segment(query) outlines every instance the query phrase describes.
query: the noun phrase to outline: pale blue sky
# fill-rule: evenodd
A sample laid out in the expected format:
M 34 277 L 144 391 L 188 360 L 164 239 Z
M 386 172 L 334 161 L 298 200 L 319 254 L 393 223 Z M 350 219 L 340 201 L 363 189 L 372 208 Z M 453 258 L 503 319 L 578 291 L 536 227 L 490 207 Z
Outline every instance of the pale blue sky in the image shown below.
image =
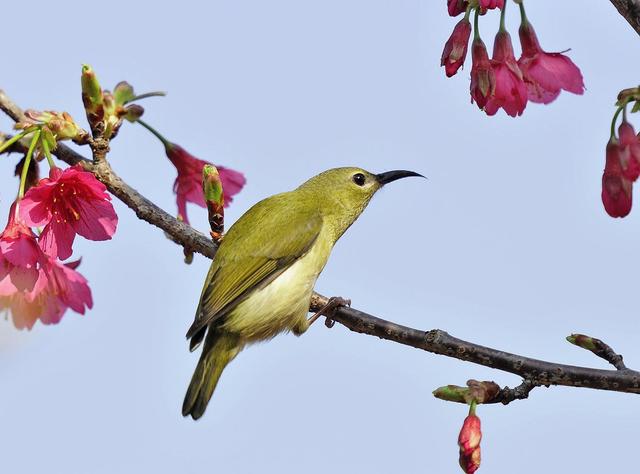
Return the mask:
M 356 307 L 416 328 L 440 328 L 474 342 L 545 359 L 605 368 L 604 362 L 564 342 L 566 334 L 582 332 L 601 337 L 623 353 L 630 366 L 640 368 L 638 311 L 640 207 L 624 220 L 612 220 L 603 212 L 599 197 L 605 145 L 616 91 L 638 83 L 639 38 L 608 2 L 527 2 L 528 13 L 546 50 L 567 50 L 584 73 L 587 92 L 581 97 L 564 94 L 550 106 L 529 105 L 522 118 L 487 117 L 468 102 L 468 70 L 449 80 L 438 65 L 442 47 L 456 21 L 446 15 L 445 1 L 381 0 L 158 2 L 67 2 L 67 6 L 39 1 L 3 5 L 4 64 L 0 84 L 22 107 L 65 109 L 80 121 L 83 117 L 79 91 L 80 64 L 92 64 L 106 88 L 125 78 L 140 91 L 167 89 L 167 98 L 147 100 L 145 120 L 199 157 L 245 171 L 249 184 L 227 213 L 230 223 L 260 198 L 291 188 L 325 168 L 354 164 L 377 172 L 401 167 L 427 174 L 429 181 L 407 180 L 385 188 L 337 246 L 316 288 L 324 294 L 350 297 Z M 289 335 L 244 351 L 226 370 L 205 417 L 197 424 L 180 416 L 181 401 L 198 356 L 188 352 L 184 334 L 191 321 L 209 261 L 198 256 L 190 267 L 183 264 L 180 249 L 118 202 L 120 225 L 113 242 L 77 242 L 75 249 L 93 289 L 95 308 L 83 317 L 69 312 L 60 325 L 18 333 L 9 321 L 0 321 L 0 440 L 3 471 L 18 473 L 195 473 L 458 472 L 456 439 L 466 408 L 434 399 L 430 392 L 440 385 L 484 378 L 512 386 L 520 382 L 516 377 L 348 332 L 338 325 L 329 331 L 320 323 L 299 339 Z M 537 473 L 551 466 L 554 472 L 627 471 L 635 462 L 640 399 L 630 395 L 564 388 L 536 389 L 528 401 L 479 408 L 484 428 L 482 473 Z M 141 128 L 125 125 L 112 147 L 111 164 L 127 181 L 167 210 L 176 212 L 171 187 L 175 172 L 158 142 Z M 4 216 L 17 184 L 11 176 L 16 156 L 0 159 L 0 209 Z M 484 40 L 491 45 L 498 18 L 496 14 L 481 21 Z M 191 222 L 206 230 L 206 213 L 190 207 Z M 516 12 L 511 3 L 508 21 L 516 38 Z M 1 130 L 11 125 L 3 116 Z

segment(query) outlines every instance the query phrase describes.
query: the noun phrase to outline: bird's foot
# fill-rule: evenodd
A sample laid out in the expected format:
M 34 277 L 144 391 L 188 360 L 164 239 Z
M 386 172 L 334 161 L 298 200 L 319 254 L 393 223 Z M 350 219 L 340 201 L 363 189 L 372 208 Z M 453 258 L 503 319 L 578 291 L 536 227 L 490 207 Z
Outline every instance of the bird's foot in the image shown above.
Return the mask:
M 308 324 L 309 326 L 315 322 L 320 316 L 325 316 L 325 325 L 330 328 L 335 324 L 334 320 L 332 318 L 336 310 L 340 307 L 347 306 L 351 306 L 351 300 L 340 297 L 331 297 L 324 306 L 308 319 Z

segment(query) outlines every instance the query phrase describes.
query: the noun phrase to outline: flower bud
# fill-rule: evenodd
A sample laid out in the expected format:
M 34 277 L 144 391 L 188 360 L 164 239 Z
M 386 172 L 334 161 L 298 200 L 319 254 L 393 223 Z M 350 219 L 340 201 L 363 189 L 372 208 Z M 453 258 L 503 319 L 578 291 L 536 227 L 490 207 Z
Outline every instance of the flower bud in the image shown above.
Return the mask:
M 467 403 L 467 399 L 469 394 L 469 388 L 453 385 L 446 385 L 438 388 L 432 392 L 435 397 L 442 400 L 460 403 Z
M 618 129 L 620 154 L 624 176 L 631 181 L 637 180 L 640 175 L 640 142 L 632 125 L 627 121 L 624 118 Z
M 624 217 L 629 214 L 632 207 L 632 181 L 626 178 L 622 162 L 622 153 L 620 145 L 616 139 L 612 137 L 606 147 L 606 160 L 602 178 L 602 191 L 601 195 L 603 204 L 606 211 L 611 217 Z
M 86 137 L 87 132 L 83 130 L 76 124 L 71 115 L 66 112 L 45 111 L 41 112 L 33 110 L 28 110 L 24 112 L 26 117 L 23 121 L 16 123 L 15 128 L 27 131 L 38 128 L 42 129 L 42 140 L 46 140 L 50 150 L 55 149 L 58 140 L 68 140 L 81 141 Z
M 573 334 L 566 337 L 566 340 L 572 344 L 587 350 L 594 352 L 601 350 L 603 344 L 601 340 L 588 336 L 581 334 Z
M 467 381 L 467 387 L 463 387 L 454 385 L 449 385 L 440 387 L 433 391 L 433 395 L 437 398 L 447 401 L 469 404 L 475 403 L 479 404 L 492 402 L 499 394 L 501 389 L 494 381 L 479 381 L 471 379 Z
M 99 135 L 104 129 L 104 122 L 103 124 L 104 115 L 103 92 L 95 74 L 91 67 L 83 64 L 81 78 L 82 98 L 88 121 L 94 136 Z
M 470 89 L 472 102 L 475 101 L 480 109 L 484 109 L 487 102 L 495 94 L 495 77 L 485 44 L 479 37 L 472 42 L 472 59 L 471 82 Z
M 467 17 L 457 23 L 450 37 L 446 43 L 441 58 L 441 66 L 444 66 L 447 77 L 452 77 L 464 63 L 467 53 L 468 43 L 471 32 L 471 25 Z
M 135 122 L 143 116 L 144 112 L 144 108 L 137 104 L 131 104 L 124 108 L 125 113 L 123 118 L 130 122 Z
M 222 184 L 217 168 L 213 165 L 207 163 L 203 168 L 203 190 L 206 206 L 208 210 L 208 216 L 211 229 L 211 235 L 214 241 L 219 242 L 224 231 L 224 198 Z
M 475 414 L 475 405 L 472 405 L 470 409 L 469 414 L 465 419 L 458 438 L 458 443 L 460 451 L 459 462 L 461 467 L 466 474 L 472 474 L 480 467 L 481 457 L 480 444 L 482 436 L 480 419 Z

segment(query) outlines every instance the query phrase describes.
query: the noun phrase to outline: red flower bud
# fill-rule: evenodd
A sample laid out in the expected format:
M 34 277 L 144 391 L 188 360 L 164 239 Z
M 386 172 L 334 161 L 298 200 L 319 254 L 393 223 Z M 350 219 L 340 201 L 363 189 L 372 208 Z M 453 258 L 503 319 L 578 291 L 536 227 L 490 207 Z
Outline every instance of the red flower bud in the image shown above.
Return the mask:
M 636 134 L 632 125 L 624 119 L 618 129 L 619 137 L 619 145 L 622 165 L 624 174 L 627 179 L 634 181 L 640 176 L 640 140 Z
M 475 414 L 475 408 L 472 406 L 470 413 L 465 419 L 458 438 L 458 443 L 460 451 L 459 463 L 465 473 L 472 474 L 479 468 L 481 460 L 480 443 L 482 436 L 480 419 Z
M 608 143 L 606 149 L 606 161 L 602 179 L 602 199 L 606 212 L 612 217 L 624 217 L 629 214 L 632 206 L 632 181 L 625 177 L 622 161 L 622 155 L 620 145 L 616 139 L 612 138 Z
M 495 76 L 488 55 L 485 44 L 480 38 L 475 38 L 472 44 L 472 59 L 471 82 L 470 90 L 472 103 L 475 101 L 480 109 L 484 109 L 489 98 L 492 97 L 495 91 Z
M 450 37 L 445 44 L 441 59 L 441 66 L 445 66 L 447 78 L 453 76 L 463 64 L 465 60 L 467 52 L 469 38 L 471 33 L 471 24 L 466 17 L 456 24 Z

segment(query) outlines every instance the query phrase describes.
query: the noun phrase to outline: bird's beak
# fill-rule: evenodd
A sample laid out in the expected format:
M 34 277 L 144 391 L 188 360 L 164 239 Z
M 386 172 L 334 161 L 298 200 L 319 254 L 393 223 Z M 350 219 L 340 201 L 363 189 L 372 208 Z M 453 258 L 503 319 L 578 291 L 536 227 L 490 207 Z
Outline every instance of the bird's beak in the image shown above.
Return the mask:
M 394 170 L 375 175 L 378 182 L 382 185 L 395 181 L 399 179 L 410 177 L 425 177 L 418 173 L 412 171 L 402 170 Z

